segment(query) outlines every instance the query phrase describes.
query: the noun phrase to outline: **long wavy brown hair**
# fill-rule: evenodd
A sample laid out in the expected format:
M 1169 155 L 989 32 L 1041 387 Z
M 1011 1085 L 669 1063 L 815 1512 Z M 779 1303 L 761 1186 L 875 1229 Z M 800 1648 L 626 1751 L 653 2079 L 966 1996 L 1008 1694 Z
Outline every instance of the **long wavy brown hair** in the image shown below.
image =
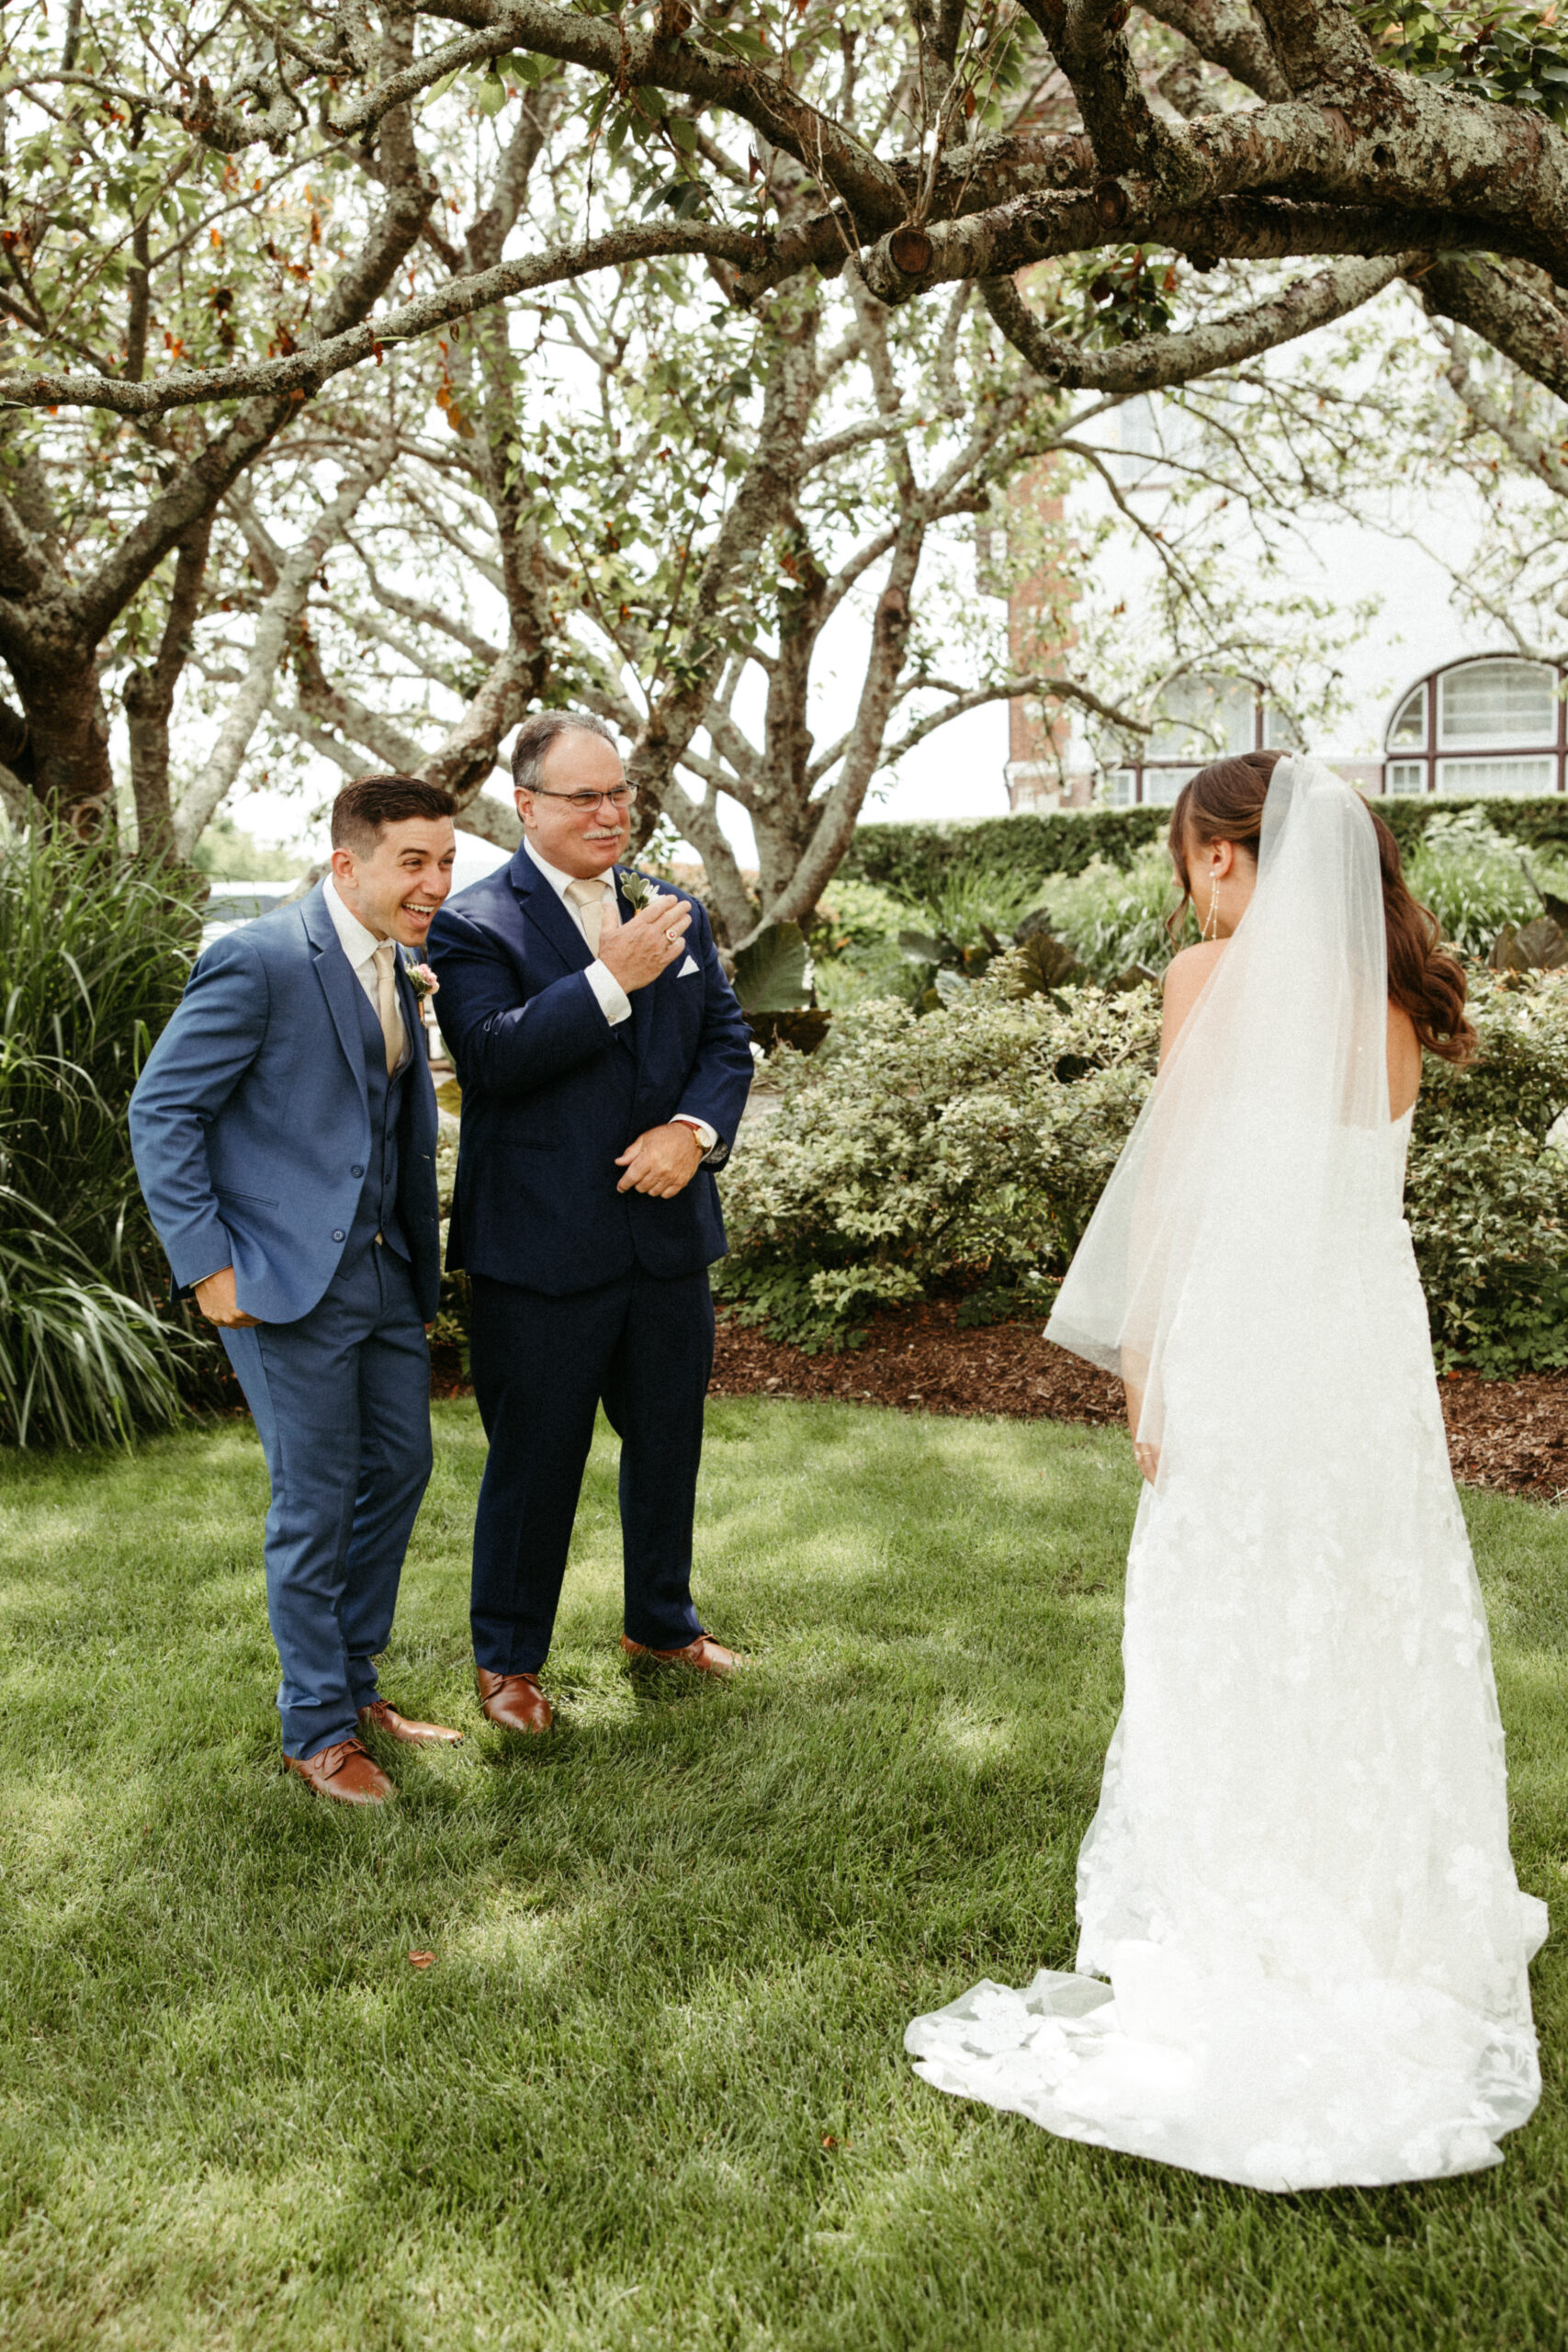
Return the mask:
M 1443 948 L 1438 918 L 1416 899 L 1404 880 L 1398 842 L 1376 811 L 1370 808 L 1378 846 L 1386 929 L 1389 999 L 1410 1016 L 1422 1047 L 1450 1062 L 1463 1063 L 1474 1050 L 1476 1035 L 1466 1016 L 1466 979 L 1461 965 Z M 1168 844 L 1180 897 L 1168 925 L 1176 940 L 1191 900 L 1186 853 L 1227 839 L 1256 862 L 1269 779 L 1282 752 L 1258 751 L 1225 759 L 1201 770 L 1182 788 L 1172 811 Z

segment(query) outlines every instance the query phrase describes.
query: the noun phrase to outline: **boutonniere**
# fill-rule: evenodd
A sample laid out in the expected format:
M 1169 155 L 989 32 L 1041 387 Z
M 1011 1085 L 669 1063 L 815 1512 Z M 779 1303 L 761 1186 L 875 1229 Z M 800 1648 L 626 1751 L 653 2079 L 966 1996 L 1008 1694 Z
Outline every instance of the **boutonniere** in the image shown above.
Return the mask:
M 636 911 L 640 911 L 647 906 L 666 894 L 660 891 L 658 885 L 648 876 L 624 869 L 619 876 L 619 890 Z
M 405 960 L 403 967 L 405 976 L 417 1001 L 422 1005 L 438 992 L 440 984 L 434 973 L 426 963 Z

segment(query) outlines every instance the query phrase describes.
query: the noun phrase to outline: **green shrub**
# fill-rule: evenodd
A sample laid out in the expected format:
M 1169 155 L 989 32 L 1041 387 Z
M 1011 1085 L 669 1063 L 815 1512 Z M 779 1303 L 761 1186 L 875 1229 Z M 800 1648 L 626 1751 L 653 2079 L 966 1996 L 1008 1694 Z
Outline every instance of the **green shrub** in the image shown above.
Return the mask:
M 1474 1062 L 1461 1069 L 1428 1057 L 1411 1144 L 1405 1204 L 1431 1315 L 1434 1341 L 1440 1363 L 1470 1363 L 1489 1375 L 1568 1368 L 1568 1158 L 1548 1144 L 1549 1133 L 1568 1106 L 1568 972 L 1499 979 L 1472 974 L 1470 1011 L 1481 1043 Z
M 722 1180 L 733 1255 L 716 1270 L 717 1289 L 743 1316 L 809 1348 L 841 1342 L 869 1310 L 911 1301 L 945 1283 L 1009 1299 L 1066 1263 L 1145 1094 L 1158 1036 L 1158 1004 L 1151 990 L 1118 996 L 1086 987 L 1061 1000 L 1010 997 L 1006 961 L 951 1009 L 919 1021 L 906 1004 L 878 1001 L 840 1014 L 829 1044 L 815 1057 L 780 1056 L 784 1105 L 731 1161 Z
M 1438 915 L 1445 939 L 1464 956 L 1484 961 L 1504 924 L 1527 923 L 1541 914 L 1541 900 L 1525 868 L 1546 891 L 1563 892 L 1568 875 L 1561 865 L 1537 850 L 1533 854 L 1497 830 L 1478 807 L 1456 810 L 1438 808 L 1425 826 L 1404 865 L 1412 892 Z
M 1124 867 L 1098 857 L 1075 876 L 1052 877 L 1039 896 L 1039 902 L 1049 913 L 1053 932 L 1071 948 L 1095 980 L 1108 985 L 1130 967 L 1141 966 L 1155 975 L 1162 972 L 1174 949 L 1165 922 L 1177 901 L 1170 860 L 1162 844 L 1149 844 Z M 1190 918 L 1189 938 L 1199 935 Z
M 0 847 L 0 1439 L 18 1444 L 123 1440 L 135 1425 L 171 1420 L 179 1409 L 178 1378 L 195 1363 L 197 1346 L 181 1323 L 156 1311 L 166 1283 L 164 1261 L 136 1186 L 125 1113 L 143 1057 L 179 1000 L 198 936 L 199 919 L 187 889 L 118 857 L 113 849 L 16 836 Z
M 1064 1270 L 1152 1081 L 1159 1005 L 1152 988 L 1116 995 L 1092 986 L 1021 1001 L 1009 995 L 1012 964 L 1007 959 L 942 1011 L 919 1021 L 908 1007 L 885 1000 L 842 1012 L 818 1057 L 780 1057 L 784 1105 L 735 1157 L 722 1179 L 732 1250 L 715 1284 L 741 1315 L 809 1348 L 843 1343 L 868 1312 L 955 1289 L 991 1312 L 1049 1295 L 1050 1279 Z M 1568 973 L 1504 983 L 1480 975 L 1472 1003 L 1482 1048 L 1463 1070 L 1429 1058 L 1411 1148 L 1406 1203 L 1440 1363 L 1471 1362 L 1490 1374 L 1568 1365 L 1568 1162 L 1546 1140 L 1568 1103 Z
M 997 879 L 1035 882 L 1053 876 L 1077 876 L 1098 859 L 1126 869 L 1150 842 L 1163 841 L 1169 822 L 1169 808 L 1145 805 L 1134 808 L 1043 813 L 1024 812 L 971 822 L 921 823 L 870 823 L 860 826 L 840 870 L 847 878 L 869 882 L 911 905 L 934 895 L 955 866 Z M 1390 826 L 1407 859 L 1430 823 L 1470 809 L 1529 854 L 1549 852 L 1568 859 L 1568 797 L 1552 795 L 1525 799 L 1441 799 L 1372 796 L 1372 805 Z

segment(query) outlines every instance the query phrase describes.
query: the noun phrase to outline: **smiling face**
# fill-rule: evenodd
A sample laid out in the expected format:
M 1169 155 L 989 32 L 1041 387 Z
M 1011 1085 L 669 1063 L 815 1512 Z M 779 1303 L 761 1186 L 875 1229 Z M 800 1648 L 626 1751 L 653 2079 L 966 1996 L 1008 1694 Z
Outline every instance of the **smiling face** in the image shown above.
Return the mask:
M 584 729 L 567 729 L 550 742 L 541 763 L 542 791 L 518 789 L 515 797 L 520 820 L 537 854 L 558 870 L 585 880 L 603 874 L 623 855 L 630 835 L 630 808 L 617 809 L 603 799 L 592 800 L 581 809 L 572 807 L 570 796 L 600 795 L 625 786 L 622 761 L 613 745 Z
M 456 850 L 455 829 L 450 819 L 412 818 L 383 824 L 369 853 L 339 847 L 331 854 L 334 884 L 345 906 L 376 937 L 394 939 L 405 946 L 423 949 L 433 917 L 450 891 Z

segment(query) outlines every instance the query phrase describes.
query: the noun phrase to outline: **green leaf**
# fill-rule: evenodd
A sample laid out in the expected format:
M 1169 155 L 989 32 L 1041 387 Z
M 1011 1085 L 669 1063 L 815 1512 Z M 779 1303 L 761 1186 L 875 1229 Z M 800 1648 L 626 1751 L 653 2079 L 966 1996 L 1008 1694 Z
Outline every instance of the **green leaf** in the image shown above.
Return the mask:
M 799 925 L 793 922 L 768 924 L 735 958 L 734 987 L 743 1011 L 749 1013 L 776 1013 L 809 1008 L 811 998 L 808 949 Z

